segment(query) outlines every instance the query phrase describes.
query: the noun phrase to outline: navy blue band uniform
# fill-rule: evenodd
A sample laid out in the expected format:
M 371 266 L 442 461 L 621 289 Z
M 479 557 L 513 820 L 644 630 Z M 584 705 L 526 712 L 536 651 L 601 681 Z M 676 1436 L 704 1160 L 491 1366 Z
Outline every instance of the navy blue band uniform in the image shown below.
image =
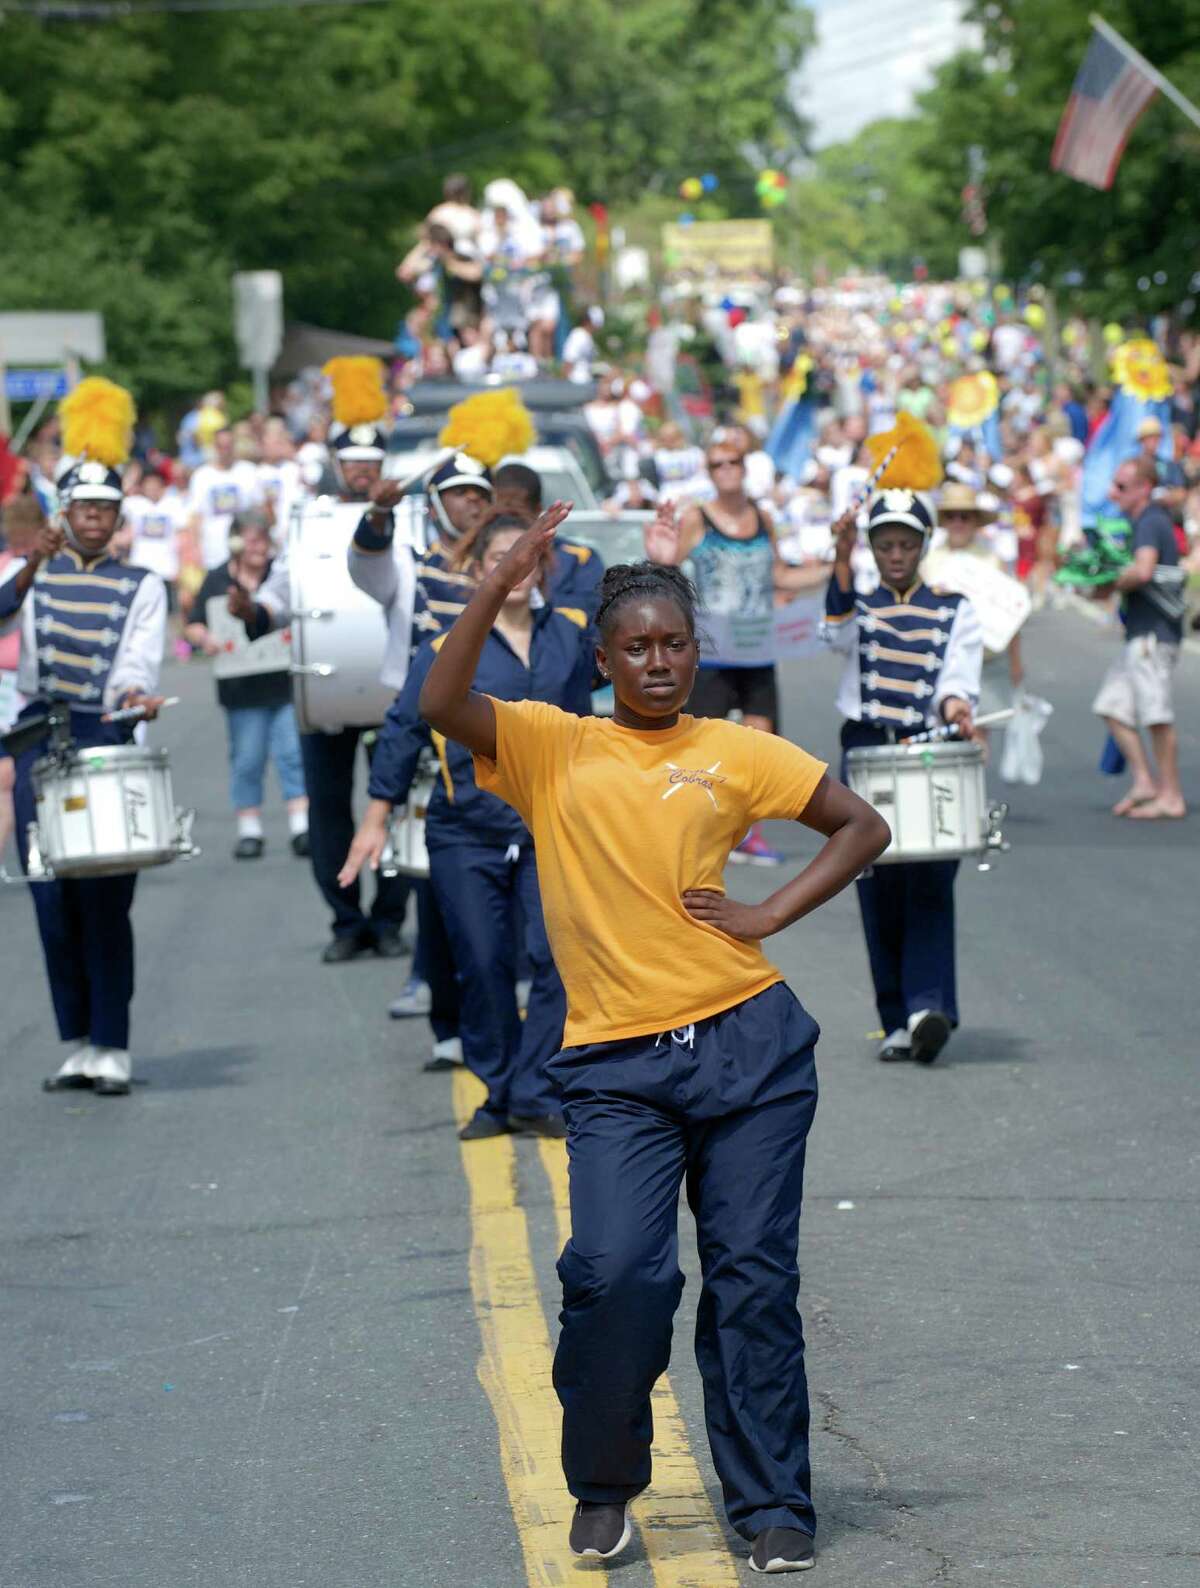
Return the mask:
M 895 742 L 939 723 L 942 701 L 953 696 L 975 704 L 979 690 L 983 648 L 978 621 L 970 602 L 961 595 L 933 590 L 919 581 L 903 593 L 882 585 L 867 594 L 843 591 L 834 577 L 827 590 L 823 638 L 847 658 L 837 697 L 843 750 Z M 941 1014 L 952 1028 L 959 1022 L 955 950 L 954 885 L 958 860 L 891 863 L 871 869 L 856 883 L 877 1005 L 889 1056 L 909 1047 L 911 1033 L 930 1011 Z
M 531 835 L 515 809 L 476 784 L 471 752 L 431 731 L 417 710 L 420 691 L 442 641 L 441 636 L 417 650 L 405 687 L 389 712 L 380 736 L 369 785 L 370 797 L 400 804 L 407 796 L 421 751 L 433 744 L 441 770 L 426 812 L 426 837 L 436 915 L 447 936 L 460 994 L 459 1033 L 465 1062 L 489 1089 L 481 1112 L 497 1119 L 543 1119 L 560 1113 L 560 1102 L 546 1067 L 561 1047 L 566 998 L 546 937 Z M 589 715 L 592 656 L 591 632 L 582 612 L 544 607 L 534 614 L 528 667 L 496 629 L 488 634 L 473 687 L 504 700 L 544 700 L 580 715 Z M 518 1014 L 515 991 L 518 969 L 518 923 L 532 983 L 524 1021 Z

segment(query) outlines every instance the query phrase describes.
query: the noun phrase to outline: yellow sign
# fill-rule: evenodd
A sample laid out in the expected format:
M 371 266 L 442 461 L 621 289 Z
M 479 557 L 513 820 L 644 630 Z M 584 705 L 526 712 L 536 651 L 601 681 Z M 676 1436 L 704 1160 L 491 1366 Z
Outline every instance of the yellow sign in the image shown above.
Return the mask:
M 773 233 L 770 221 L 760 219 L 663 225 L 662 232 L 664 262 L 669 270 L 692 270 L 705 272 L 714 267 L 720 275 L 733 276 L 757 271 L 770 272 L 773 267 Z

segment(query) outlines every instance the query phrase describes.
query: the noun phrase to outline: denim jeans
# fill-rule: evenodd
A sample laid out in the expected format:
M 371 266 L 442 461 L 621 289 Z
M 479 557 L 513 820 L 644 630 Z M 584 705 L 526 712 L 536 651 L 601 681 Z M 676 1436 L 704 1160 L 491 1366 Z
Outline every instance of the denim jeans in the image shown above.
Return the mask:
M 289 800 L 305 796 L 305 786 L 298 732 L 291 702 L 275 707 L 227 708 L 230 768 L 230 796 L 234 810 L 252 809 L 262 806 L 265 769 L 269 758 L 274 761 L 282 798 Z

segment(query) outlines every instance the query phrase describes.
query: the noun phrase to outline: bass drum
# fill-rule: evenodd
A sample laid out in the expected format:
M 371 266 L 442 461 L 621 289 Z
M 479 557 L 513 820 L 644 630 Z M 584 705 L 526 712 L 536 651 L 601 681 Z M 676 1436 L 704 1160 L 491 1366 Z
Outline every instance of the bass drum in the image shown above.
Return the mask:
M 300 732 L 337 731 L 348 726 L 376 726 L 382 722 L 396 694 L 380 681 L 387 639 L 386 619 L 382 607 L 352 583 L 347 564 L 349 544 L 364 510 L 363 504 L 322 497 L 301 509 L 293 518 L 289 538 L 289 567 L 291 586 L 290 628 L 294 703 Z
M 848 786 L 882 815 L 892 829 L 891 843 L 874 864 L 951 859 L 980 853 L 989 847 L 990 815 L 987 803 L 983 751 L 979 743 L 943 743 L 883 745 L 850 749 L 846 756 Z

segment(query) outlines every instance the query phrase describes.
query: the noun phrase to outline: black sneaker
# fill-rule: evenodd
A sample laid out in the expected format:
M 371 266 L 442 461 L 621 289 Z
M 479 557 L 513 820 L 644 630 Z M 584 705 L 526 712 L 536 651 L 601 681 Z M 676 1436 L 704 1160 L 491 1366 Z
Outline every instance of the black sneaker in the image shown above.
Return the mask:
M 928 1064 L 934 1062 L 948 1041 L 952 1030 L 950 1019 L 940 1010 L 924 1010 L 910 1016 L 908 1024 L 911 1040 L 912 1059 Z
M 244 860 L 260 858 L 263 854 L 265 845 L 263 838 L 259 836 L 245 835 L 237 839 L 233 853 L 233 857 L 238 860 Z
M 812 1536 L 798 1529 L 773 1527 L 766 1529 L 755 1538 L 750 1559 L 750 1570 L 759 1573 L 779 1573 L 812 1569 L 816 1563 Z
M 543 1116 L 524 1116 L 510 1115 L 507 1122 L 509 1130 L 515 1134 L 531 1135 L 556 1139 L 565 1139 L 568 1132 L 563 1116 L 556 1114 Z
M 344 963 L 354 959 L 364 948 L 357 936 L 335 936 L 322 952 L 321 957 L 322 962 L 328 964 Z
M 617 1556 L 628 1544 L 633 1533 L 625 1504 L 602 1504 L 581 1501 L 577 1503 L 569 1535 L 569 1547 L 576 1556 L 608 1559 Z
M 303 830 L 292 835 L 290 843 L 293 854 L 298 857 L 309 857 L 311 852 L 308 830 Z
M 398 929 L 376 929 L 374 941 L 375 951 L 380 958 L 390 959 L 404 957 L 410 953 L 410 945 Z
M 458 1133 L 460 1140 L 465 1141 L 488 1139 L 510 1133 L 506 1120 L 479 1107 L 469 1122 Z

